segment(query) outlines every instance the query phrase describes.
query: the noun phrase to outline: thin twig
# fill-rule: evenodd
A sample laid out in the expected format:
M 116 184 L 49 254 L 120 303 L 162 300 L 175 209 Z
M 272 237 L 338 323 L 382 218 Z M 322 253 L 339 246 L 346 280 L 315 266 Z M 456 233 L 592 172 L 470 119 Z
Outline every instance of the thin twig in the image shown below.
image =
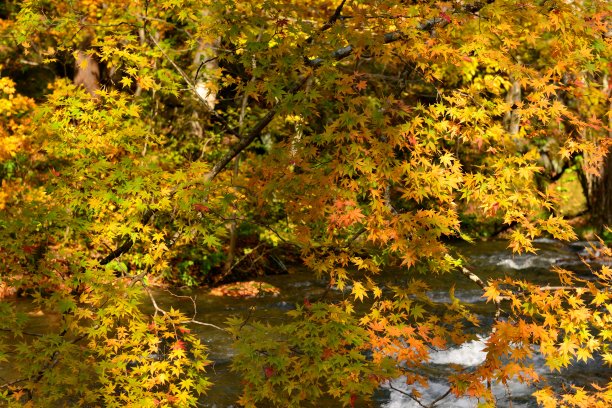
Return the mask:
M 341 4 L 337 7 L 334 13 L 329 19 L 325 25 L 321 28 L 321 31 L 324 31 L 332 27 L 335 23 L 341 16 L 342 10 L 346 2 L 346 0 L 342 0 Z
M 253 313 L 254 309 L 254 307 L 250 307 L 249 309 L 249 313 L 238 329 L 238 331 L 241 331 L 242 329 L 247 323 L 250 319 Z
M 0 389 L 9 387 L 16 384 L 23 382 L 28 380 L 28 378 L 22 378 L 11 381 L 10 381 L 4 384 L 0 385 Z
M 430 404 L 429 403 L 429 408 L 434 408 L 437 403 L 451 394 L 452 388 L 449 388 L 446 392 L 437 398 Z
M 461 273 L 479 286 L 480 286 L 483 291 L 486 291 L 487 285 L 483 282 L 481 278 L 466 268 L 462 266 L 461 269 Z M 501 298 L 497 298 L 493 299 L 496 309 L 495 315 L 493 320 L 498 321 L 501 315 L 502 310 L 501 307 Z M 492 332 L 495 332 L 495 328 L 493 328 Z
M 163 314 L 161 315 L 166 315 L 166 311 L 160 308 L 157 303 L 150 289 L 145 285 L 143 285 L 143 287 L 149 296 L 155 311 L 154 314 L 154 318 L 159 313 Z
M 227 333 L 228 331 L 216 325 L 195 320 L 196 319 L 192 319 L 188 321 L 185 323 L 190 323 L 214 328 Z
M 197 90 L 195 84 L 191 81 L 189 77 L 168 55 L 164 50 L 156 39 L 149 33 L 147 33 L 150 39 L 153 43 L 160 51 L 166 60 L 170 63 L 183 79 L 189 88 L 207 110 L 211 114 L 218 120 L 222 123 L 226 131 L 231 134 L 239 138 L 240 138 L 239 132 L 232 128 L 222 116 L 217 113 L 214 109 L 209 106 L 206 100 Z
M 508 406 L 509 408 L 513 408 L 513 406 L 512 393 L 508 383 L 506 381 L 504 384 L 505 392 L 507 396 L 508 400 Z
M 159 306 L 152 292 L 148 287 L 143 285 L 143 287 L 149 296 L 155 311 L 154 316 L 157 316 L 158 312 L 166 316 L 167 312 Z M 224 332 L 228 331 L 216 325 L 209 323 L 202 322 L 195 319 L 196 315 L 194 314 L 193 318 L 189 320 L 182 322 L 188 324 L 190 323 L 214 328 Z M 190 298 L 194 304 L 194 310 L 198 310 L 196 308 L 195 300 L 188 296 L 184 296 L 176 295 L 169 291 L 168 292 L 173 296 L 182 298 L 185 297 Z
M 20 334 L 24 334 L 29 336 L 38 337 L 42 337 L 45 335 L 38 333 L 34 333 L 25 331 L 21 331 Z M 10 329 L 0 328 L 0 331 L 12 333 L 16 332 L 15 331 Z
M 347 0 L 342 0 L 341 4 L 337 7 L 334 13 L 325 23 L 318 31 L 318 32 L 313 35 L 308 37 L 305 41 L 306 44 L 312 44 L 315 38 L 315 36 L 331 28 L 335 23 L 341 16 L 342 10 Z M 300 45 L 299 49 L 303 48 Z
M 143 278 L 150 272 L 148 270 L 144 270 L 143 272 L 135 276 L 130 277 L 131 279 L 129 285 L 130 286 L 132 286 L 138 282 L 142 282 Z
M 282 104 L 280 101 L 275 104 L 261 120 L 252 128 L 250 132 L 243 137 L 229 152 L 214 165 L 212 169 L 204 178 L 204 182 L 210 182 L 226 167 L 228 163 L 255 140 L 273 119 L 281 108 Z M 312 74 L 307 74 L 300 79 L 287 93 L 289 95 L 294 95 L 304 86 Z
M 199 73 L 201 69 L 204 65 L 217 59 L 218 59 L 218 56 L 217 56 L 206 59 L 199 64 L 201 65 L 199 65 L 194 78 L 194 83 L 198 84 L 197 83 Z
M 390 389 L 399 393 L 410 398 L 417 403 L 420 407 L 425 408 L 429 408 L 425 405 L 418 399 L 411 394 L 401 390 L 395 387 L 389 381 L 389 387 Z
M 230 273 L 233 270 L 243 261 L 257 249 L 262 245 L 264 244 L 262 243 L 261 243 L 256 246 L 249 252 L 244 255 L 231 266 L 226 275 Z
M 209 213 L 215 216 L 219 219 L 225 221 L 230 221 L 234 220 L 263 227 L 273 233 L 278 239 L 284 243 L 295 246 L 301 248 L 300 244 L 290 242 L 285 238 L 277 231 L 269 225 L 262 222 L 250 219 L 239 217 L 225 217 L 221 214 L 209 208 Z M 235 185 L 234 188 L 241 187 Z M 251 192 L 245 188 L 249 194 Z
M 452 388 L 449 388 L 446 392 L 435 399 L 429 404 L 425 405 L 419 400 L 411 394 L 401 390 L 395 387 L 389 381 L 389 388 L 397 392 L 410 398 L 416 402 L 417 404 L 423 408 L 434 408 L 436 404 L 451 394 Z
M 197 306 L 195 297 L 184 295 L 177 295 L 172 292 L 168 289 L 164 290 L 172 296 L 181 299 L 185 299 L 183 298 L 189 299 L 192 303 L 194 311 L 194 313 L 192 319 L 195 319 L 197 315 Z

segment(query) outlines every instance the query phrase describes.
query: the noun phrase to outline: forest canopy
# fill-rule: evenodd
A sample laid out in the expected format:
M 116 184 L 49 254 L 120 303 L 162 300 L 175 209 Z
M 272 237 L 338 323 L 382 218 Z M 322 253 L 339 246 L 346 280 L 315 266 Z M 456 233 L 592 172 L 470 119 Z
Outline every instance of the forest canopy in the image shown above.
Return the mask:
M 199 406 L 212 386 L 210 352 L 194 329 L 222 331 L 235 350 L 232 363 L 241 406 L 305 406 L 327 397 L 344 406 L 365 406 L 379 386 L 401 376 L 408 387 L 429 384 L 425 365 L 432 352 L 473 341 L 475 327 L 487 328 L 485 361 L 472 370 L 455 369 L 447 375 L 448 395 L 475 397 L 483 407 L 496 405 L 490 384 L 538 383 L 532 360 L 536 348 L 552 371 L 595 359 L 612 366 L 612 271 L 606 262 L 590 267 L 587 277 L 557 267 L 558 283 L 544 286 L 519 278 L 486 279 L 452 245 L 501 233 L 513 253 L 536 253 L 535 238 L 574 241 L 578 236 L 560 208 L 560 192 L 551 186 L 571 170 L 578 177 L 589 223 L 602 238 L 610 240 L 612 220 L 612 62 L 612 6 L 608 0 L 474 1 L 324 0 L 71 0 L 7 0 L 0 5 L 0 365 L 10 368 L 10 378 L 0 369 L 0 404 L 8 406 Z M 301 265 L 344 297 L 307 299 L 290 310 L 282 321 L 261 321 L 239 314 L 220 326 L 201 320 L 194 310 L 165 309 L 156 302 L 156 286 L 215 286 L 288 270 L 287 265 Z M 533 396 L 542 406 L 611 407 L 612 381 L 562 389 L 540 386 Z M 471 280 L 495 310 L 489 321 L 455 297 L 449 284 L 450 303 L 429 299 L 424 277 L 449 281 Z M 50 330 L 31 332 L 32 315 L 24 313 L 15 297 L 25 297 L 54 321 Z M 393 270 L 402 284 L 388 285 L 380 280 L 381 271 Z M 596 256 L 612 256 L 602 243 Z M 421 403 L 415 390 L 409 397 Z

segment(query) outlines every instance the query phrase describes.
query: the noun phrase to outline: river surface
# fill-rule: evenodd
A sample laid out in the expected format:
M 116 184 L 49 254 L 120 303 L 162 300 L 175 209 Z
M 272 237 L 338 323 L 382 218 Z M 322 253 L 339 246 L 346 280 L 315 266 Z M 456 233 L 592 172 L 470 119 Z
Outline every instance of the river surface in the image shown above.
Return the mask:
M 578 272 L 588 278 L 589 272 L 580 257 L 588 255 L 584 247 L 589 247 L 588 242 L 577 242 L 569 245 L 546 239 L 537 240 L 538 254 L 513 255 L 502 241 L 481 242 L 469 245 L 463 243 L 454 248 L 466 258 L 468 267 L 484 279 L 508 276 L 519 279 L 527 279 L 535 283 L 553 285 L 557 284 L 556 274 L 549 269 L 554 265 Z M 206 289 L 174 291 L 174 295 L 187 295 L 196 298 L 198 320 L 222 326 L 230 316 L 239 316 L 276 323 L 286 320 L 286 312 L 305 299 L 317 299 L 326 292 L 327 281 L 314 279 L 312 272 L 301 268 L 290 268 L 290 274 L 264 277 L 259 279 L 280 289 L 280 294 L 240 299 L 225 297 L 211 296 Z M 206 327 L 196 326 L 195 330 L 209 349 L 209 357 L 213 362 L 210 370 L 210 380 L 215 384 L 203 402 L 204 406 L 212 408 L 231 408 L 241 391 L 240 379 L 230 369 L 230 363 L 234 352 L 231 338 L 224 332 Z M 428 296 L 436 302 L 450 302 L 449 289 L 454 283 L 456 297 L 472 306 L 482 317 L 484 324 L 491 322 L 492 306 L 484 302 L 481 289 L 461 274 L 429 275 L 415 275 L 404 270 L 389 270 L 381 274 L 380 281 L 396 284 L 415 278 L 425 280 L 431 288 Z M 447 391 L 448 386 L 442 379 L 450 364 L 458 364 L 467 368 L 475 366 L 484 361 L 484 332 L 478 339 L 448 350 L 433 352 L 431 356 L 431 371 L 434 375 L 428 389 L 419 389 L 422 395 L 421 401 L 426 405 Z M 587 385 L 594 382 L 605 385 L 612 376 L 612 371 L 597 360 L 575 364 L 571 368 L 555 373 L 549 373 L 536 349 L 534 364 L 539 374 L 543 376 L 544 382 L 556 389 L 568 384 Z M 537 406 L 531 395 L 536 389 L 516 382 L 511 382 L 509 386 L 510 398 L 507 389 L 500 385 L 494 385 L 493 389 L 498 401 L 498 406 L 531 407 Z M 417 403 L 399 392 L 392 390 L 389 385 L 383 385 L 375 394 L 372 403 L 363 406 L 384 408 L 419 407 Z M 191 301 L 174 296 L 165 291 L 159 291 L 155 297 L 162 308 L 180 308 L 188 314 L 194 309 Z M 477 407 L 476 399 L 447 397 L 435 406 L 448 408 Z M 49 316 L 34 318 L 32 330 L 44 331 L 49 324 Z M 402 377 L 392 381 L 391 387 L 409 392 Z M 338 407 L 338 402 L 324 400 L 317 403 L 318 407 Z M 350 289 L 344 293 L 336 291 L 326 297 L 339 298 L 350 295 Z M 436 372 L 440 373 L 439 379 L 434 378 Z

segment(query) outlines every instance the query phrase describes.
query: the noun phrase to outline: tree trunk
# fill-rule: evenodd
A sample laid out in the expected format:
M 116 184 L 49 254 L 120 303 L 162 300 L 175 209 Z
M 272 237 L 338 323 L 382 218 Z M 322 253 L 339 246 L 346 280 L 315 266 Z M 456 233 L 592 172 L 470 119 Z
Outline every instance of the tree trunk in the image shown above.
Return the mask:
M 603 232 L 605 226 L 612 227 L 612 115 L 608 115 L 608 140 L 604 142 L 604 148 L 608 148 L 608 152 L 600 166 L 598 175 L 588 174 L 586 176 L 587 191 L 586 191 L 588 207 L 591 215 L 591 223 L 598 229 L 599 233 Z M 602 87 L 609 101 L 609 108 L 612 112 L 612 88 L 610 85 L 608 75 L 604 75 Z
M 511 76 L 510 80 L 512 84 L 506 96 L 506 103 L 511 106 L 511 110 L 506 113 L 504 117 L 504 126 L 508 133 L 513 136 L 518 134 L 520 129 L 520 116 L 518 112 L 518 105 L 521 101 L 521 91 L 520 82 Z
M 600 172 L 599 176 L 587 174 L 587 198 L 593 226 L 597 227 L 600 233 L 603 232 L 604 225 L 612 227 L 612 155 L 610 151 L 604 160 L 600 168 Z
M 195 75 L 194 79 L 196 91 L 203 100 L 207 103 L 209 109 L 213 110 L 215 108 L 216 100 L 216 93 L 211 86 L 214 80 L 215 80 L 212 73 L 218 68 L 218 64 L 216 58 L 215 43 L 210 43 L 202 39 L 198 40 L 198 49 L 194 58 Z M 203 18 L 209 15 L 208 9 L 201 12 Z
M 97 92 L 100 88 L 99 84 L 100 76 L 100 70 L 98 62 L 84 51 L 80 50 L 76 52 L 75 57 L 76 61 L 75 74 L 73 81 L 75 85 L 82 85 L 93 98 L 98 98 Z

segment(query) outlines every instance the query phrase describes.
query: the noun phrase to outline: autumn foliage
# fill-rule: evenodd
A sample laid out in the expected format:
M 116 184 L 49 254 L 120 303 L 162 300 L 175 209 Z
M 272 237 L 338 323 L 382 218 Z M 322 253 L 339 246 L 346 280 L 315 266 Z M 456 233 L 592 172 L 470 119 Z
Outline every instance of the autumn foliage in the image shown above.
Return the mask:
M 487 360 L 471 372 L 458 369 L 448 375 L 449 394 L 477 396 L 482 406 L 495 406 L 490 384 L 539 381 L 530 361 L 537 348 L 553 371 L 577 362 L 599 359 L 612 366 L 612 274 L 608 266 L 593 268 L 589 278 L 559 269 L 559 285 L 544 287 L 510 277 L 500 281 L 483 281 L 448 242 L 473 239 L 467 221 L 508 227 L 508 245 L 515 253 L 535 252 L 533 239 L 544 236 L 567 241 L 577 237 L 558 210 L 558 196 L 545 185 L 556 175 L 547 163 L 579 164 L 581 172 L 595 178 L 610 158 L 612 5 L 606 0 L 578 1 L 357 1 L 23 0 L 0 4 L 0 291 L 26 296 L 54 319 L 50 332 L 30 333 L 27 317 L 11 299 L 0 301 L 0 366 L 10 365 L 12 378 L 0 378 L 0 404 L 11 406 L 53 406 L 66 401 L 75 406 L 196 406 L 210 388 L 207 350 L 190 327 L 225 330 L 236 351 L 233 363 L 242 405 L 300 406 L 327 396 L 348 407 L 367 402 L 378 386 L 403 375 L 408 387 L 428 386 L 426 364 L 432 351 L 460 345 L 474 338 L 473 329 L 483 324 L 476 312 L 452 295 L 450 304 L 429 300 L 423 274 L 475 280 L 496 310 L 486 343 Z M 193 285 L 229 280 L 238 269 L 281 257 L 285 251 L 345 295 L 342 300 L 310 299 L 288 312 L 285 321 L 259 322 L 238 315 L 222 328 L 201 321 L 189 311 L 165 310 L 156 303 L 151 281 Z M 564 390 L 542 387 L 533 395 L 542 406 L 611 407 L 612 382 Z M 384 285 L 378 278 L 381 270 L 395 268 L 402 284 Z M 88 68 L 93 87 L 80 86 Z

